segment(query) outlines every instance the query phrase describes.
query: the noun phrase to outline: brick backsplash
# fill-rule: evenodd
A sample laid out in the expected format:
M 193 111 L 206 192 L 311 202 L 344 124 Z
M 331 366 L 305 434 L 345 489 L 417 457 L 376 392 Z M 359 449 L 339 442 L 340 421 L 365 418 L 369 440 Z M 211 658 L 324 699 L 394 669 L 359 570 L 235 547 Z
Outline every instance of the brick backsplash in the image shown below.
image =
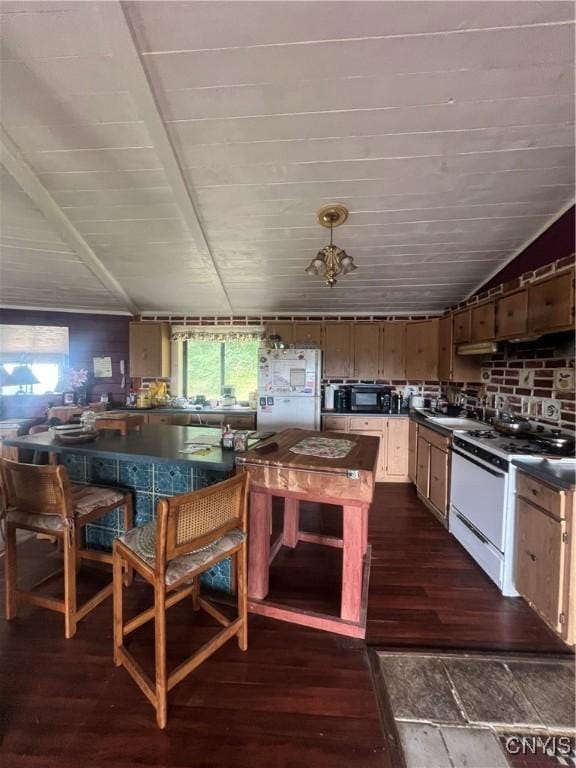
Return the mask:
M 500 394 L 506 396 L 508 409 L 516 413 L 522 413 L 522 403 L 531 398 L 538 411 L 530 415 L 531 419 L 553 426 L 557 426 L 574 431 L 576 427 L 575 392 L 558 390 L 555 385 L 555 372 L 559 369 L 574 369 L 574 334 L 566 332 L 523 343 L 500 343 L 498 352 L 486 358 L 482 365 L 483 371 L 489 372 L 490 380 L 484 382 L 478 390 L 478 394 L 488 394 L 491 409 L 495 408 L 495 397 Z M 555 399 L 559 401 L 561 413 L 559 422 L 545 418 L 541 412 L 541 401 L 545 399 Z M 534 373 L 534 379 L 532 385 L 523 385 L 520 378 L 525 372 Z

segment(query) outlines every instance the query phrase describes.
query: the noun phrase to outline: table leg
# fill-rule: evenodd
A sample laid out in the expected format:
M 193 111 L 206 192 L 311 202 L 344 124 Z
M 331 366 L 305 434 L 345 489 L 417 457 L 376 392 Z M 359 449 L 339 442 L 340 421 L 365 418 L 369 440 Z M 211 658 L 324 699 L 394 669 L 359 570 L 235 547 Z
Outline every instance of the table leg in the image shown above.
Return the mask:
M 284 505 L 283 534 L 283 544 L 288 547 L 295 548 L 298 542 L 299 524 L 299 500 L 292 498 L 284 498 Z
M 364 547 L 364 530 L 366 526 L 364 520 L 366 514 L 362 506 L 343 506 L 343 559 L 342 578 L 341 619 L 351 621 L 358 622 L 360 618 L 362 595 L 363 561 Z
M 366 554 L 368 547 L 368 538 L 369 516 L 369 511 L 370 507 L 366 505 L 361 507 L 362 523 L 362 553 Z
M 270 532 L 270 527 L 272 515 L 272 498 L 270 494 L 257 491 L 253 491 L 250 496 L 249 557 L 248 580 L 248 591 L 249 597 L 257 599 L 264 599 L 268 593 L 269 585 Z

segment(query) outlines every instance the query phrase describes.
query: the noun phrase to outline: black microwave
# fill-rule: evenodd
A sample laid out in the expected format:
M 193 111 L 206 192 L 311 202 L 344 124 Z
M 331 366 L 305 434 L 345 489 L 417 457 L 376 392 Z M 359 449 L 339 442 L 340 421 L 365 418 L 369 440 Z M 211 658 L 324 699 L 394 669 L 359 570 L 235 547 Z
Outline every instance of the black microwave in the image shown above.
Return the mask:
M 389 412 L 391 408 L 391 388 L 379 387 L 359 387 L 351 386 L 350 406 L 351 410 L 356 411 L 367 412 L 376 411 Z

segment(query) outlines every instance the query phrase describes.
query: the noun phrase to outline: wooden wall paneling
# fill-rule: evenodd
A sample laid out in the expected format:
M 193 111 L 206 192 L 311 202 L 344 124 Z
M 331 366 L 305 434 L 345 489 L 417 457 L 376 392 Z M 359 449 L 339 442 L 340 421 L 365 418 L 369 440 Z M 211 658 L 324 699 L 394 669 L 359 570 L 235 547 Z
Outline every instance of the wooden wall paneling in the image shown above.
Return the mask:
M 406 379 L 406 322 L 390 322 L 381 323 L 381 339 L 380 374 L 383 378 L 390 379 Z
M 352 331 L 353 327 L 351 323 L 335 323 L 327 322 L 324 328 L 324 350 L 323 361 L 324 377 L 329 378 L 338 378 L 351 376 L 353 355 L 352 340 L 353 336 Z
M 370 379 L 374 379 L 378 377 L 380 372 L 380 328 L 377 323 L 356 323 L 353 327 L 353 375 L 355 378 Z

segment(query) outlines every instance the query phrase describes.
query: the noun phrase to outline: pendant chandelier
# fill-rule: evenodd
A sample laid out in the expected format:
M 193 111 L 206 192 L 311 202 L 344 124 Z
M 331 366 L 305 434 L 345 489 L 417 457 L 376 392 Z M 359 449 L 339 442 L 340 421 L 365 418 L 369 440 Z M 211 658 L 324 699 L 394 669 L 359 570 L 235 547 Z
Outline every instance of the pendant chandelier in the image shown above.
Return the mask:
M 344 250 L 333 244 L 333 229 L 347 221 L 348 211 L 342 204 L 330 204 L 320 209 L 317 215 L 320 225 L 330 229 L 330 244 L 320 250 L 305 271 L 309 276 L 322 275 L 328 287 L 333 287 L 337 281 L 337 276 L 349 273 L 357 269 L 352 257 L 347 254 Z

